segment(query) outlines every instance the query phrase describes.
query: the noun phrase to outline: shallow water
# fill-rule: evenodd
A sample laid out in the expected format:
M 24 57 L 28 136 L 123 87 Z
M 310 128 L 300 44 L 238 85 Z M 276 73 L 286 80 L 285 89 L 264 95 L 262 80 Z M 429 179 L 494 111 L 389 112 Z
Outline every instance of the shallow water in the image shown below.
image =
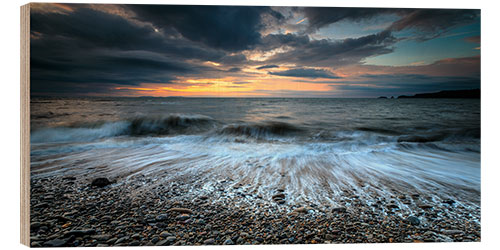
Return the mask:
M 247 187 L 248 191 L 270 198 L 278 187 L 284 189 L 289 203 L 338 204 L 347 191 L 363 198 L 368 202 L 374 202 L 382 197 L 389 198 L 403 194 L 424 194 L 437 202 L 446 199 L 453 199 L 463 206 L 479 207 L 480 198 L 480 101 L 455 99 L 327 99 L 247 98 L 241 99 L 219 98 L 109 98 L 51 99 L 33 98 L 31 104 L 31 165 L 33 178 L 60 175 L 80 176 L 86 178 L 105 176 L 124 180 L 138 174 L 150 175 L 156 178 L 158 184 L 179 176 L 204 176 L 199 181 L 208 192 L 220 180 L 230 179 Z M 403 209 L 408 209 L 405 204 L 397 204 Z

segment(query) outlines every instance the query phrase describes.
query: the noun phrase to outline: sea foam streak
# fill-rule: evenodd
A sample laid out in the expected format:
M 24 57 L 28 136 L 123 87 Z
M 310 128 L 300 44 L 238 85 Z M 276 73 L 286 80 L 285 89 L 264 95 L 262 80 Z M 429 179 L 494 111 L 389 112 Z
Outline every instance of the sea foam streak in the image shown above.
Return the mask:
M 50 128 L 32 132 L 32 174 L 36 177 L 67 175 L 91 178 L 102 176 L 126 180 L 132 176 L 140 174 L 154 177 L 158 185 L 183 176 L 200 176 L 199 185 L 208 192 L 222 180 L 232 180 L 234 184 L 242 186 L 248 193 L 270 198 L 278 187 L 284 190 L 291 204 L 309 203 L 320 205 L 344 204 L 346 195 L 358 195 L 369 203 L 402 195 L 422 194 L 438 202 L 450 198 L 465 206 L 479 207 L 480 182 L 478 145 L 472 143 L 447 142 L 447 138 L 457 138 L 457 135 L 445 136 L 432 140 L 418 140 L 404 139 L 409 135 L 365 128 L 354 131 L 308 131 L 301 127 L 281 122 L 270 122 L 225 124 L 205 116 L 174 115 L 163 118 L 139 118 L 125 121 L 105 122 L 90 126 Z M 403 210 L 413 210 L 408 205 L 398 202 L 398 206 Z M 475 138 L 469 133 L 461 133 L 467 138 Z M 201 192 L 193 187 L 193 192 Z M 42 143 L 48 139 L 51 143 Z

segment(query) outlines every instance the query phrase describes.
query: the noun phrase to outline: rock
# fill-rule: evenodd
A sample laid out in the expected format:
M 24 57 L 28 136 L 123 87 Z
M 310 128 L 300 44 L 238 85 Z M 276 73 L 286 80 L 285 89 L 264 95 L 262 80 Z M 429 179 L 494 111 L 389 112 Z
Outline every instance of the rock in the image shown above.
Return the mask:
M 214 245 L 215 244 L 215 240 L 212 238 L 206 240 L 202 243 L 205 245 Z
M 392 204 L 387 205 L 387 208 L 394 209 L 398 209 L 399 208 L 396 204 L 390 203 Z
M 30 225 L 30 229 L 32 230 L 37 229 L 41 226 L 41 223 L 39 222 L 32 222 Z
M 174 246 L 179 246 L 187 244 L 186 243 L 186 241 L 182 240 L 177 241 L 174 245 L 173 243 Z
M 110 245 L 106 244 L 97 244 L 96 247 L 107 247 Z
M 67 237 L 71 236 L 80 237 L 82 236 L 95 234 L 97 232 L 93 229 L 84 229 L 80 230 L 72 230 L 64 234 L 66 235 L 63 236 Z
M 264 239 L 260 237 L 256 237 L 255 240 L 260 243 L 261 243 L 265 240 Z
M 279 199 L 284 199 L 285 197 L 286 196 L 282 193 L 279 193 L 272 196 L 273 201 L 274 200 Z
M 332 210 L 333 211 L 331 212 L 342 213 L 346 212 L 346 208 L 344 207 L 335 207 L 337 208 L 333 208 Z
M 326 240 L 333 240 L 334 238 L 335 237 L 331 234 L 326 234 L 325 237 Z
M 433 207 L 430 205 L 424 204 L 422 204 L 418 206 L 419 208 L 424 209 L 429 209 Z
M 94 180 L 93 180 L 91 184 L 91 186 L 96 187 L 104 187 L 112 183 L 106 178 L 98 178 Z
M 111 245 L 115 243 L 118 239 L 115 237 L 113 238 L 112 238 L 106 241 L 106 244 Z
M 54 240 L 47 241 L 43 243 L 43 246 L 48 247 L 60 247 L 64 246 L 67 242 L 66 240 L 62 239 L 52 239 Z
M 112 216 L 108 215 L 106 215 L 101 218 L 101 219 L 105 221 L 112 221 L 113 220 Z
M 172 243 L 176 241 L 177 240 L 176 236 L 169 236 L 166 238 L 167 242 Z
M 131 238 L 133 239 L 137 239 L 141 238 L 141 235 L 138 233 L 136 233 L 132 235 Z
M 191 217 L 187 214 L 180 214 L 182 215 L 178 215 L 176 218 L 176 220 L 180 221 L 184 221 L 190 218 Z
M 449 205 L 453 205 L 455 202 L 455 201 L 451 199 L 448 199 L 444 200 L 441 202 Z
M 292 212 L 301 213 L 307 213 L 310 209 L 306 207 L 301 207 L 296 209 Z
M 116 241 L 114 244 L 119 244 L 128 240 L 129 238 L 129 236 L 125 236 L 123 237 L 122 237 L 117 240 Z
M 460 230 L 442 230 L 441 233 L 447 235 L 453 235 L 464 234 L 464 232 Z
M 104 235 L 96 235 L 92 236 L 92 238 L 98 241 L 108 241 L 111 237 L 112 236 L 106 234 Z
M 160 241 L 155 244 L 157 246 L 165 246 L 169 245 L 169 243 L 166 239 L 161 241 Z
M 130 241 L 129 246 L 139 246 L 140 244 L 140 242 L 136 240 L 135 240 L 131 242 Z
M 192 214 L 193 212 L 192 210 L 187 208 L 183 208 L 175 207 L 176 208 L 172 208 L 167 211 L 168 212 L 175 212 L 187 214 Z
M 164 232 L 161 232 L 159 236 L 163 238 L 165 238 L 169 236 L 173 236 L 174 235 L 166 231 L 162 231 Z
M 161 214 L 155 217 L 156 221 L 158 221 L 158 222 L 167 220 L 167 218 L 168 218 L 166 214 Z
M 34 241 L 30 243 L 31 247 L 42 247 L 42 244 L 40 242 Z
M 436 241 L 439 242 L 453 242 L 453 238 L 452 240 L 450 237 L 440 234 L 436 234 Z
M 234 245 L 234 243 L 231 239 L 227 239 L 226 242 L 225 240 L 223 244 L 226 245 Z
M 208 196 L 200 196 L 199 199 L 202 200 L 207 200 L 208 198 Z
M 284 204 L 285 202 L 285 200 L 283 200 L 279 199 L 281 200 L 277 200 L 275 201 L 279 204 Z
M 420 220 L 416 217 L 414 216 L 410 216 L 407 218 L 407 222 L 411 224 L 411 225 L 415 225 L 415 226 L 420 224 Z

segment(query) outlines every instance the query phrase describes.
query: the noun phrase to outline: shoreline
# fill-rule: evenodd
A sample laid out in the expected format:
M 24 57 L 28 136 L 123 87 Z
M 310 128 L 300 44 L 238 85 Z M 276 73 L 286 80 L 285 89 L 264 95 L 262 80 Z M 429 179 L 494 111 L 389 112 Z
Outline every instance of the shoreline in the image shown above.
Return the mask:
M 481 241 L 480 207 L 466 207 L 453 200 L 436 202 L 416 194 L 405 194 L 388 200 L 384 198 L 372 203 L 346 190 L 344 202 L 338 206 L 309 204 L 288 204 L 285 190 L 277 189 L 270 199 L 254 193 L 243 185 L 223 180 L 212 190 L 205 190 L 201 184 L 203 175 L 182 176 L 173 181 L 159 183 L 154 177 L 138 174 L 125 178 L 112 180 L 101 187 L 91 186 L 92 179 L 77 178 L 72 176 L 46 177 L 31 177 L 31 247 L 58 246 L 90 246 L 185 245 L 302 244 L 411 242 L 458 242 Z M 412 212 L 398 209 L 401 201 L 417 206 Z

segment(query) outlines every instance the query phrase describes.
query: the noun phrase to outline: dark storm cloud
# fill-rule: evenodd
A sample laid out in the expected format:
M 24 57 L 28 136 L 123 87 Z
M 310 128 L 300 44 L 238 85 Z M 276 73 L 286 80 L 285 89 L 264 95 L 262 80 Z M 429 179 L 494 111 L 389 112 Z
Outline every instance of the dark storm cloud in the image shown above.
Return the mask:
M 480 15 L 480 10 L 454 9 L 424 9 L 372 8 L 301 8 L 302 11 L 309 22 L 308 27 L 309 32 L 317 30 L 328 25 L 342 21 L 351 21 L 355 22 L 373 19 L 381 15 L 393 14 L 400 17 L 400 19 L 391 24 L 388 30 L 395 31 L 399 31 L 407 29 L 414 29 L 419 32 L 418 37 L 421 40 L 426 40 L 437 37 L 454 27 L 470 23 L 478 19 Z
M 390 30 L 400 31 L 404 29 L 415 29 L 420 32 L 427 33 L 420 38 L 425 40 L 440 36 L 443 33 L 449 30 L 450 28 L 470 23 L 478 18 L 480 14 L 480 10 L 442 9 L 416 9 L 411 12 L 406 14 L 399 20 L 393 23 L 389 28 Z
M 242 62 L 247 59 L 243 56 L 232 56 L 222 51 L 201 47 L 182 39 L 172 39 L 164 36 L 148 26 L 141 26 L 133 23 L 120 16 L 86 8 L 75 8 L 71 13 L 38 12 L 31 12 L 31 80 L 32 92 L 48 92 L 87 93 L 93 90 L 97 93 L 104 92 L 117 85 L 137 85 L 141 83 L 168 83 L 174 79 L 176 75 L 206 73 L 212 71 L 211 68 L 187 63 L 186 59 L 194 59 L 204 61 L 215 61 Z M 84 88 L 83 83 L 89 83 Z
M 311 78 L 315 79 L 316 78 L 326 78 L 335 79 L 342 78 L 328 71 L 320 69 L 318 69 L 296 68 L 298 69 L 293 69 L 277 72 L 269 72 L 269 74 L 274 75 L 281 76 L 296 77 Z
M 306 43 L 301 43 L 291 51 L 274 55 L 266 62 L 271 63 L 293 63 L 304 66 L 320 66 L 329 67 L 352 64 L 358 63 L 363 59 L 367 57 L 389 53 L 393 51 L 391 47 L 397 40 L 388 30 L 383 32 L 358 38 L 351 38 L 335 41 L 325 39 L 321 40 L 311 40 Z
M 192 41 L 200 42 L 208 46 L 225 50 L 236 51 L 247 49 L 259 43 L 261 38 L 260 31 L 266 26 L 262 21 L 262 15 L 267 14 L 279 19 L 284 17 L 279 13 L 268 7 L 240 6 L 190 6 L 168 5 L 128 5 L 125 6 L 135 13 L 138 20 L 151 23 L 155 26 L 161 28 L 173 28 L 184 37 Z
M 262 66 L 255 68 L 259 70 L 263 69 L 278 68 L 280 67 L 277 65 L 265 65 L 263 66 Z
M 309 36 L 305 35 L 300 35 L 288 33 L 286 34 L 270 34 L 264 37 L 263 37 L 262 41 L 257 48 L 259 50 L 270 50 L 278 48 L 283 46 L 298 47 L 303 46 L 309 43 L 311 41 L 310 40 Z
M 352 8 L 326 7 L 306 7 L 301 9 L 308 21 L 309 30 L 313 31 L 318 29 L 343 20 L 352 21 L 360 21 L 370 19 L 374 17 L 378 16 L 382 14 L 389 14 L 403 12 L 406 10 L 402 9 L 393 9 L 371 8 Z

